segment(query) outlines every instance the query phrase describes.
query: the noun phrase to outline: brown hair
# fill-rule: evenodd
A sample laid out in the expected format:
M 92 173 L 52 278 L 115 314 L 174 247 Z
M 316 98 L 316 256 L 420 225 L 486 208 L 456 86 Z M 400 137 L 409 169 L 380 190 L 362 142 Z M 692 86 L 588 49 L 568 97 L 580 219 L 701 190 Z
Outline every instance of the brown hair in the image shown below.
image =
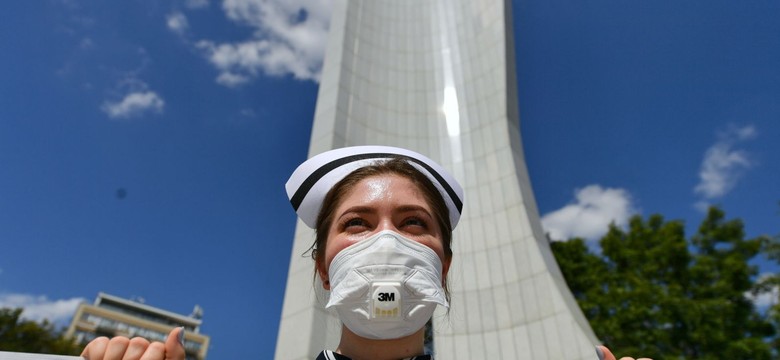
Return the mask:
M 429 178 L 402 158 L 393 158 L 391 159 L 357 169 L 348 175 L 331 188 L 324 199 L 316 221 L 316 238 L 310 249 L 312 257 L 316 264 L 322 264 L 324 260 L 324 251 L 327 240 L 328 230 L 332 224 L 336 209 L 341 203 L 346 194 L 360 181 L 369 177 L 390 174 L 398 175 L 408 179 L 420 190 L 425 200 L 432 210 L 441 231 L 444 254 L 446 258 L 452 258 L 452 226 L 450 221 L 448 208 L 441 194 Z M 445 291 L 449 301 L 449 292 L 446 279 L 445 280 Z

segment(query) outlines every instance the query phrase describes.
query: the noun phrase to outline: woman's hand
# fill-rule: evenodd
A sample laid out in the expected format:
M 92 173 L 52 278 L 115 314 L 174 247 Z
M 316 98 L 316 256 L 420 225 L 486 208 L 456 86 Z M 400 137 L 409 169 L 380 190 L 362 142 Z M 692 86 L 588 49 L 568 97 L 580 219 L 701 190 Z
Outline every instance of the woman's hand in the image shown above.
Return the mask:
M 183 346 L 184 328 L 180 327 L 172 330 L 169 334 L 165 343 L 157 342 L 150 343 L 148 340 L 138 337 L 131 339 L 124 337 L 115 337 L 110 339 L 106 337 L 100 337 L 95 339 L 88 343 L 81 355 L 83 357 L 88 360 L 185 360 L 185 350 Z
M 616 358 L 607 347 L 603 346 L 597 346 L 596 349 L 597 349 L 597 353 L 599 357 L 599 360 L 616 360 Z M 623 357 L 619 360 L 634 360 L 634 358 L 630 357 Z M 651 360 L 653 359 L 645 358 L 639 358 L 635 360 Z

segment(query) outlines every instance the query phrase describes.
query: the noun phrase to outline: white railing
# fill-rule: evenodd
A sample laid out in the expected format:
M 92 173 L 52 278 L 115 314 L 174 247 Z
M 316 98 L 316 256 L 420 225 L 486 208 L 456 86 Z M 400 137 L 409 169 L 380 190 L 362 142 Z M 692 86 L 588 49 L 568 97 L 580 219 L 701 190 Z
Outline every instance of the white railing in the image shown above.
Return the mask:
M 0 351 L 0 360 L 84 360 L 82 357 L 76 356 L 56 355 L 42 354 L 25 353 L 13 352 L 8 352 Z

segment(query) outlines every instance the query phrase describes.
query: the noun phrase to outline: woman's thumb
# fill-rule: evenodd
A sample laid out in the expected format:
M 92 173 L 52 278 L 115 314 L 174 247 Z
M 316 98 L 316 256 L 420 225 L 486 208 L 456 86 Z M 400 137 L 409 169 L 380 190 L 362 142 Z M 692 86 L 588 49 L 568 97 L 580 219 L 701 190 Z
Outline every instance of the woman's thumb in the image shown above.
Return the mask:
M 616 360 L 615 356 L 614 356 L 608 348 L 604 346 L 598 345 L 597 347 L 596 345 L 596 350 L 599 360 Z
M 184 341 L 185 331 L 184 327 L 177 327 L 172 330 L 169 334 L 165 343 L 165 360 L 184 360 L 185 356 Z

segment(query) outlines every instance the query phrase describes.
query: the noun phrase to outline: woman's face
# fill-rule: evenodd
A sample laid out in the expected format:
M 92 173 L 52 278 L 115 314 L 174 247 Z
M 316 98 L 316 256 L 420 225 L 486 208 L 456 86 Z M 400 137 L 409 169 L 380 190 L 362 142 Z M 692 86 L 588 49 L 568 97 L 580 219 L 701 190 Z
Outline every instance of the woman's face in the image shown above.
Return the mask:
M 348 191 L 337 208 L 327 235 L 324 264 L 318 264 L 318 271 L 323 280 L 328 280 L 328 269 L 333 259 L 342 249 L 384 230 L 392 230 L 407 238 L 418 242 L 430 248 L 439 255 L 443 265 L 443 278 L 445 278 L 451 261 L 445 256 L 440 226 L 436 221 L 431 208 L 422 195 L 421 191 L 411 180 L 398 175 L 387 174 L 364 178 Z M 325 289 L 330 289 L 329 283 L 324 281 Z

